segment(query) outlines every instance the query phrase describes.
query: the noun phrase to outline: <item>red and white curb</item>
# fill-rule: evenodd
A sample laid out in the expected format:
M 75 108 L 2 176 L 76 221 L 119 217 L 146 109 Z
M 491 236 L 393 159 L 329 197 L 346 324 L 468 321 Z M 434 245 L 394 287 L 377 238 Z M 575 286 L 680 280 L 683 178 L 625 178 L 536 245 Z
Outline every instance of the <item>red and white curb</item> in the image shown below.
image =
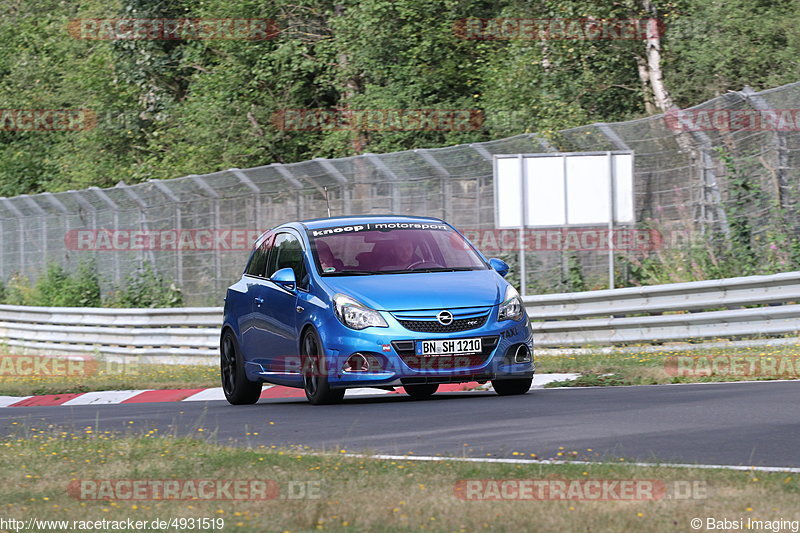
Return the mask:
M 0 396 L 0 407 L 76 406 L 85 405 L 104 405 L 138 403 L 206 401 L 226 400 L 221 387 L 204 389 L 144 390 L 105 391 L 95 392 L 58 394 L 18 397 Z M 278 386 L 265 386 L 261 394 L 261 398 L 304 398 L 306 393 L 301 389 Z M 489 384 L 480 385 L 476 382 L 440 385 L 439 392 L 459 392 L 477 390 L 482 391 L 489 390 Z M 577 378 L 578 374 L 541 374 L 535 376 L 532 388 L 541 388 L 550 382 Z M 369 388 L 354 388 L 347 391 L 346 396 L 397 394 L 402 392 L 402 387 L 392 391 Z

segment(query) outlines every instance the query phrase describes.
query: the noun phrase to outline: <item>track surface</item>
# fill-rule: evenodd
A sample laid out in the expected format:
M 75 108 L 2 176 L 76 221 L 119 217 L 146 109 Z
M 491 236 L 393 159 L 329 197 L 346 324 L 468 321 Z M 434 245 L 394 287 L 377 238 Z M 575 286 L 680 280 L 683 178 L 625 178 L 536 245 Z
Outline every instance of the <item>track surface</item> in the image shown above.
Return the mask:
M 299 399 L 262 399 L 258 405 L 234 407 L 220 401 L 96 406 L 7 408 L 0 410 L 0 434 L 18 433 L 28 427 L 43 430 L 49 425 L 78 432 L 90 425 L 95 431 L 144 432 L 158 427 L 158 434 L 191 435 L 244 446 L 306 446 L 316 450 L 339 450 L 424 455 L 516 457 L 558 458 L 609 459 L 757 466 L 800 467 L 797 439 L 800 435 L 800 382 L 745 383 L 534 390 L 523 396 L 500 397 L 491 392 L 442 393 L 427 401 L 414 401 L 403 395 L 363 396 L 348 398 L 340 405 L 314 407 Z

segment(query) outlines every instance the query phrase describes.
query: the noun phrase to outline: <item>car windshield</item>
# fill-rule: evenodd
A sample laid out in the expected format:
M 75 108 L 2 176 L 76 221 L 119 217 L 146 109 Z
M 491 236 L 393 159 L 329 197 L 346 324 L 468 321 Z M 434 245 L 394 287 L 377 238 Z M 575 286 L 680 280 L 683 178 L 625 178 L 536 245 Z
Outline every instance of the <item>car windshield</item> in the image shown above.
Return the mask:
M 307 231 L 318 270 L 322 276 L 361 275 L 374 275 L 378 274 L 472 270 L 488 270 L 487 265 L 462 236 L 447 225 L 439 223 L 371 223 L 315 229 Z

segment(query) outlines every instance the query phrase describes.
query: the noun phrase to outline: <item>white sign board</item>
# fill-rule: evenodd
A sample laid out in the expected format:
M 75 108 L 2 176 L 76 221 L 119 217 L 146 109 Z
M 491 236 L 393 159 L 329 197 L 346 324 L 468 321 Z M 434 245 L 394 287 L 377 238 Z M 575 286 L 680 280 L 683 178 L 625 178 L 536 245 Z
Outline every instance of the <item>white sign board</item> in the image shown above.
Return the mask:
M 589 153 L 563 153 L 504 155 L 495 156 L 495 193 L 496 227 L 503 228 L 597 225 L 615 223 L 634 223 L 633 184 L 633 152 L 593 152 Z M 613 221 L 611 215 L 613 201 Z

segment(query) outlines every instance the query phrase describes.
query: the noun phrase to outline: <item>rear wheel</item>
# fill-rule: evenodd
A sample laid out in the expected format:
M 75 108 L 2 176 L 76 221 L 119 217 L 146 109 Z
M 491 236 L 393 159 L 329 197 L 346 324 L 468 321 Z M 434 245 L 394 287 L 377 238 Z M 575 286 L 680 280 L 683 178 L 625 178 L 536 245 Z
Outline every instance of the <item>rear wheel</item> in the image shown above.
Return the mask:
M 419 385 L 412 385 L 404 386 L 405 392 L 410 396 L 415 399 L 425 399 L 430 397 L 438 390 L 439 384 L 421 384 Z
M 496 393 L 501 396 L 510 395 L 519 395 L 524 394 L 530 390 L 532 384 L 533 378 L 523 378 L 519 379 L 498 379 L 492 381 L 492 385 Z
M 313 405 L 331 404 L 339 402 L 344 398 L 345 389 L 331 389 L 329 385 L 326 360 L 320 339 L 313 330 L 309 330 L 303 337 L 301 348 L 301 355 L 304 371 L 304 388 L 307 399 Z
M 256 403 L 260 396 L 263 385 L 259 382 L 253 382 L 247 379 L 244 369 L 244 362 L 239 350 L 237 341 L 232 331 L 226 330 L 221 339 L 220 352 L 220 364 L 221 378 L 223 391 L 228 402 L 233 405 L 243 405 Z

